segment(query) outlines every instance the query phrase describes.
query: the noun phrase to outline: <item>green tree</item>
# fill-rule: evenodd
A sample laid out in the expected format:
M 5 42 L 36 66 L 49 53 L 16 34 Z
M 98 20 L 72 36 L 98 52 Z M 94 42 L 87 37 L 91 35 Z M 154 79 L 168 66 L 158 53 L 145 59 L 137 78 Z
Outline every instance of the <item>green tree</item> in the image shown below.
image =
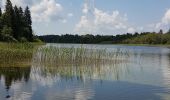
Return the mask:
M 2 11 L 0 7 L 0 18 L 2 15 Z
M 11 36 L 12 30 L 12 28 L 7 26 L 5 26 L 4 28 L 3 26 L 2 33 L 2 34 L 7 36 Z
M 2 23 L 2 17 L 1 19 L 2 14 L 1 7 L 0 10 L 0 34 L 3 26 Z
M 24 12 L 24 16 L 25 30 L 25 37 L 30 41 L 32 41 L 33 37 L 33 36 L 32 32 L 33 34 L 32 30 L 32 26 L 31 13 L 28 6 L 27 6 Z
M 6 41 L 5 40 L 6 38 L 9 42 L 10 38 L 12 40 L 17 40 L 22 42 L 29 41 L 27 40 L 32 41 L 33 41 L 34 36 L 33 35 L 32 26 L 31 13 L 29 9 L 29 7 L 26 7 L 25 11 L 23 13 L 23 9 L 20 7 L 16 7 L 18 6 L 13 7 L 11 2 L 10 0 L 6 0 L 5 9 L 3 14 L 0 7 L 0 40 Z
M 170 34 L 170 28 L 167 33 L 168 34 Z
M 20 36 L 20 30 L 19 32 L 20 28 L 20 24 L 19 26 L 20 22 L 20 18 L 19 9 L 16 5 L 14 8 L 15 18 L 15 23 L 14 27 L 15 25 L 14 32 L 14 38 L 16 38 L 18 40 Z
M 161 29 L 160 28 L 159 34 L 163 34 L 163 30 Z
M 7 27 L 12 27 L 10 28 L 14 29 L 14 22 L 15 18 L 14 20 L 15 16 L 12 4 L 10 0 L 7 0 L 6 3 L 5 7 L 5 11 L 3 15 L 2 16 L 3 25 Z M 13 33 L 10 34 L 13 35 Z M 11 32 L 13 32 L 12 30 Z
M 10 27 L 4 26 L 0 35 L 0 41 L 11 42 L 17 42 L 17 40 L 11 36 L 12 30 L 12 28 Z
M 13 7 L 11 1 L 9 0 L 7 0 L 5 7 L 5 12 L 3 18 L 4 24 L 9 27 L 12 27 L 12 22 L 14 15 Z

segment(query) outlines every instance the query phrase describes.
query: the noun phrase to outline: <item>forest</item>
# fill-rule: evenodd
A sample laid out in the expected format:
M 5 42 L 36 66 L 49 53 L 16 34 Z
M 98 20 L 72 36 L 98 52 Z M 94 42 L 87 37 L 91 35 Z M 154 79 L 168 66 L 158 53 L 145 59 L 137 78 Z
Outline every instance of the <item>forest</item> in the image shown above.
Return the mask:
M 73 43 L 90 44 L 100 44 L 98 43 L 105 44 L 170 44 L 170 29 L 168 32 L 164 33 L 163 34 L 163 30 L 159 30 L 161 31 L 157 33 L 155 32 L 147 32 L 137 33 L 137 32 L 134 34 L 129 33 L 120 35 L 93 35 L 89 34 L 85 35 L 73 35 L 69 34 L 61 35 L 49 35 L 39 36 L 39 40 L 40 39 L 45 42 L 50 43 Z
M 31 13 L 29 7 L 27 6 L 23 11 L 23 7 L 13 6 L 10 0 L 7 0 L 5 6 L 4 10 L 2 11 L 1 7 L 0 10 L 0 41 L 5 42 L 41 42 L 41 41 L 49 43 L 72 43 L 91 44 L 100 44 L 98 43 L 105 44 L 170 44 L 170 29 L 169 31 L 164 33 L 162 29 L 158 32 L 147 32 L 137 33 L 137 32 L 133 34 L 131 33 L 122 34 L 114 35 L 93 35 L 88 33 L 85 35 L 74 35 L 70 34 L 60 35 L 52 35 L 36 36 L 33 34 L 32 25 Z
M 28 6 L 27 6 L 23 12 L 23 7 L 13 6 L 10 0 L 7 0 L 6 3 L 4 11 L 2 11 L 1 7 L 0 10 L 0 41 L 7 42 L 31 42 L 35 40 L 34 37 L 32 27 L 31 13 Z

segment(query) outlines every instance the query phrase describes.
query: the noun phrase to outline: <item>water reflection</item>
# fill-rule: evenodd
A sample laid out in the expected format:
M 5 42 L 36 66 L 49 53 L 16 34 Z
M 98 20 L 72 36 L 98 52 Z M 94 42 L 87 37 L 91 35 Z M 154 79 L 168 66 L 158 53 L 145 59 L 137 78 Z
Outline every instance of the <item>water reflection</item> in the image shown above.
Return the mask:
M 14 100 L 69 100 L 114 100 L 169 100 L 170 98 L 170 50 L 165 48 L 132 48 L 126 48 L 129 52 L 128 56 L 123 53 L 123 57 L 119 55 L 118 59 L 112 60 L 113 61 L 103 60 L 99 59 L 99 61 L 93 60 L 96 62 L 84 62 L 75 64 L 71 62 L 72 63 L 54 62 L 57 60 L 50 60 L 44 56 L 42 52 L 37 52 L 34 56 L 31 67 L 23 67 L 10 68 L 6 67 L 0 68 L 0 100 L 7 100 L 4 98 L 9 96 L 9 99 Z M 52 53 L 49 54 L 52 55 Z
M 6 98 L 10 98 L 10 93 L 9 95 L 10 89 L 13 83 L 19 82 L 23 81 L 28 82 L 30 77 L 31 68 L 29 67 L 21 68 L 23 67 L 11 67 L 13 68 L 9 67 L 0 67 L 0 80 L 3 81 L 4 81 L 5 88 L 7 92 Z
M 17 82 L 15 81 L 20 81 L 25 80 L 23 81 L 28 82 L 30 76 L 31 68 L 29 67 L 24 68 L 20 67 L 11 68 L 7 67 L 8 68 L 2 67 L 0 67 L 0 76 L 1 78 L 0 79 L 4 78 L 5 82 L 6 89 L 9 90 L 11 85 L 13 85 L 11 84 Z

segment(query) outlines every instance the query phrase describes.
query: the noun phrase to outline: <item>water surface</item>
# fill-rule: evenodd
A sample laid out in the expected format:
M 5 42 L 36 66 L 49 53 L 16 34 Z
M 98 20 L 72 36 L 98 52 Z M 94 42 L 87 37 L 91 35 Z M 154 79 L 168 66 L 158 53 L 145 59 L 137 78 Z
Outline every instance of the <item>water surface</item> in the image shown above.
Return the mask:
M 115 52 L 119 51 L 120 55 L 116 56 L 116 59 L 111 61 L 101 60 L 92 60 L 91 62 L 87 61 L 84 63 L 76 63 L 76 64 L 65 61 L 64 63 L 58 62 L 55 60 L 50 60 L 55 58 L 51 55 L 48 59 L 46 55 L 45 57 L 44 51 L 40 51 L 35 52 L 32 59 L 32 63 L 27 67 L 19 67 L 21 66 L 11 68 L 6 66 L 0 68 L 0 100 L 170 100 L 170 48 L 156 47 L 135 46 L 103 45 L 90 45 L 68 44 L 48 44 L 42 47 L 48 47 L 52 46 L 57 47 L 62 47 L 69 48 L 73 47 L 77 48 L 83 47 L 91 49 L 106 49 L 106 52 Z

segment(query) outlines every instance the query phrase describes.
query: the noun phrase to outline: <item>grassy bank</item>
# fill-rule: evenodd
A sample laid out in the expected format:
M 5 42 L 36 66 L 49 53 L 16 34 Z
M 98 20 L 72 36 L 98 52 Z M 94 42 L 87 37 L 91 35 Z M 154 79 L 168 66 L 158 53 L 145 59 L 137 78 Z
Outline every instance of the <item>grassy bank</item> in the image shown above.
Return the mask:
M 28 66 L 32 58 L 34 50 L 40 45 L 42 44 L 34 43 L 2 43 L 1 41 L 0 46 L 0 67 L 7 67 L 16 66 L 14 67 L 23 66 Z

